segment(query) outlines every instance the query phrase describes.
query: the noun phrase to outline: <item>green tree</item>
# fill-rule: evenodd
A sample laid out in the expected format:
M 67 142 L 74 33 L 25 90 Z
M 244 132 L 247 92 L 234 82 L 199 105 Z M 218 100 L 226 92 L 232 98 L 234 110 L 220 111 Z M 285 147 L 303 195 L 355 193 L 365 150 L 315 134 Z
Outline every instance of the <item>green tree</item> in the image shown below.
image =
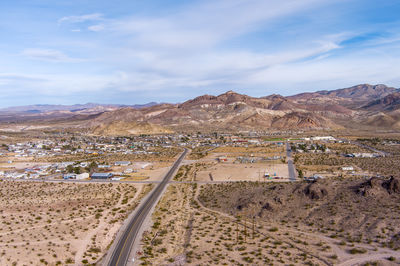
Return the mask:
M 95 171 L 97 169 L 98 165 L 95 161 L 94 161 L 90 163 L 89 168 L 89 172 Z
M 81 171 L 80 167 L 75 167 L 73 170 L 75 174 L 80 174 L 81 172 Z
M 303 171 L 301 169 L 299 170 L 298 171 L 298 175 L 300 179 L 303 179 L 304 177 Z
M 68 173 L 73 173 L 74 171 L 74 167 L 72 165 L 68 165 L 66 169 Z

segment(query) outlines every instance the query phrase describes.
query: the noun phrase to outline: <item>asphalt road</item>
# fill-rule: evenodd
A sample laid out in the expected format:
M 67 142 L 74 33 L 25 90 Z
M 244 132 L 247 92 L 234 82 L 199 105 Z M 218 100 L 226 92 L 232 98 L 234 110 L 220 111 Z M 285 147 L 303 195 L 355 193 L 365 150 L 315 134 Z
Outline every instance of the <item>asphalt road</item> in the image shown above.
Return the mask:
M 287 154 L 288 166 L 289 180 L 294 181 L 296 181 L 295 167 L 294 166 L 293 160 L 291 154 L 292 152 L 290 147 L 289 142 L 286 142 L 286 150 Z
M 178 168 L 183 159 L 186 155 L 188 151 L 186 148 L 185 150 L 171 168 L 165 176 L 161 183 L 158 184 L 151 194 L 146 200 L 139 208 L 136 213 L 132 218 L 118 242 L 114 249 L 109 262 L 108 263 L 109 266 L 124 266 L 127 264 L 132 246 L 135 240 L 144 221 L 148 215 L 169 182 L 172 178 L 174 173 Z
M 129 181 L 117 180 L 113 181 L 108 179 L 106 180 L 66 180 L 60 179 L 56 180 L 32 179 L 18 179 L 0 178 L 1 181 L 25 182 L 33 182 L 56 183 L 117 183 L 140 184 L 158 184 L 162 182 L 163 181 Z M 171 181 L 168 183 L 173 184 L 214 184 L 229 183 L 242 182 L 242 180 L 217 180 L 212 181 L 208 180 L 203 181 L 200 180 L 196 181 Z

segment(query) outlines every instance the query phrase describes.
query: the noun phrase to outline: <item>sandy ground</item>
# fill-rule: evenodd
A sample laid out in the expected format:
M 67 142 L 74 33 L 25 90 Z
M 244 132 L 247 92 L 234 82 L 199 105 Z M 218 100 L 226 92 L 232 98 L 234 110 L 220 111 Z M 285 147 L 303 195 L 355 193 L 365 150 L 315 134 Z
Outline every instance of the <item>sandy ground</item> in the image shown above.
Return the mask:
M 278 163 L 276 164 L 264 164 L 259 163 L 251 164 L 244 164 L 222 163 L 218 163 L 204 170 L 198 171 L 196 176 L 196 180 L 203 181 L 262 181 L 267 179 L 263 178 L 264 174 L 268 173 L 272 176 L 277 176 L 283 179 L 288 179 L 288 168 L 287 164 Z
M 93 263 L 101 258 L 114 238 L 116 233 L 129 212 L 137 206 L 140 198 L 143 185 L 137 184 L 111 184 L 51 183 L 29 182 L 16 181 L 10 182 L 2 181 L 0 188 L 0 223 L 4 226 L 0 227 L 0 265 L 35 265 L 44 264 L 57 265 Z
M 250 265 L 285 264 L 300 264 L 305 261 L 323 265 L 325 259 L 318 256 L 309 256 L 305 260 L 303 254 L 305 250 L 281 239 L 280 237 L 272 236 L 267 227 L 262 228 L 259 224 L 255 226 L 255 232 L 253 237 L 252 225 L 250 221 L 240 221 L 239 223 L 227 216 L 218 214 L 198 205 L 197 201 L 193 201 L 196 193 L 196 186 L 186 184 L 170 185 L 166 193 L 157 207 L 156 211 L 153 215 L 153 227 L 143 236 L 141 250 L 137 254 L 137 266 L 143 261 L 155 265 L 237 265 L 241 264 Z
M 166 191 L 157 205 L 152 215 L 152 220 L 147 228 L 148 228 L 143 234 L 141 243 L 138 248 L 135 255 L 135 265 L 139 265 L 143 261 L 147 261 L 154 265 L 161 265 L 165 263 L 167 258 L 173 254 L 180 254 L 184 251 L 184 247 L 181 245 L 172 245 L 176 241 L 182 243 L 184 242 L 185 234 L 185 227 L 190 216 L 189 209 L 189 205 L 188 197 L 185 195 L 190 187 L 187 183 L 180 185 L 169 185 Z M 155 260 L 149 258 L 153 258 L 158 257 Z
M 0 128 L 1 131 L 8 132 L 20 132 L 29 130 L 42 129 L 48 128 L 51 126 L 41 125 L 37 126 L 31 125 L 16 125 L 10 126 L 2 125 Z
M 136 169 L 136 172 L 128 174 L 130 176 L 129 177 L 122 180 L 136 180 L 157 181 L 161 181 L 170 168 L 170 164 L 166 163 L 140 163 L 143 165 L 148 165 L 142 169 L 141 167 L 136 168 L 128 167 L 124 167 L 123 169 L 119 169 L 117 170 L 122 171 L 128 168 Z
M 170 186 L 158 205 L 153 215 L 153 226 L 144 234 L 139 252 L 136 253 L 135 265 L 139 265 L 143 262 L 152 265 L 307 265 L 359 265 L 369 262 L 379 261 L 381 265 L 399 265 L 400 252 L 385 248 L 377 248 L 373 245 L 367 245 L 359 243 L 349 243 L 343 246 L 338 239 L 334 239 L 302 227 L 295 227 L 282 223 L 270 223 L 259 220 L 252 221 L 234 217 L 205 207 L 196 199 L 199 190 L 196 185 L 184 184 L 175 184 Z M 367 251 L 363 254 L 352 254 L 348 251 L 353 248 L 362 248 Z M 397 258 L 395 262 L 391 262 L 387 259 L 392 256 Z
M 11 163 L 0 163 L 0 169 L 3 168 L 9 169 L 12 168 L 18 170 L 19 170 L 36 166 L 50 165 L 52 163 L 28 162 L 14 162 L 15 161 L 11 159 L 10 160 L 14 161 L 10 164 Z
M 259 220 L 255 220 L 255 234 L 268 235 L 279 242 L 290 245 L 292 250 L 296 250 L 304 251 L 308 256 L 301 255 L 296 263 L 304 264 L 307 258 L 313 257 L 317 261 L 322 264 L 329 265 L 360 265 L 364 263 L 376 262 L 380 262 L 380 265 L 399 265 L 396 263 L 388 261 L 389 257 L 397 258 L 397 262 L 400 258 L 400 252 L 387 248 L 381 248 L 374 245 L 370 245 L 358 243 L 350 243 L 343 246 L 339 240 L 325 236 L 322 234 L 310 231 L 309 228 L 301 227 L 294 228 L 285 224 L 279 223 L 272 223 Z M 202 205 L 197 201 L 202 208 L 214 216 L 227 218 L 234 222 L 237 218 L 218 211 L 208 209 Z M 251 220 L 241 222 L 242 226 L 246 225 L 249 232 L 248 239 L 253 239 L 252 233 L 253 227 Z M 366 254 L 352 254 L 348 251 L 355 248 L 364 249 Z M 288 259 L 292 261 L 293 257 Z
M 151 170 L 149 169 L 145 169 L 137 172 L 148 176 L 149 177 L 148 180 L 153 181 L 161 181 L 170 168 L 169 165 L 168 167 L 164 167 L 156 169 Z

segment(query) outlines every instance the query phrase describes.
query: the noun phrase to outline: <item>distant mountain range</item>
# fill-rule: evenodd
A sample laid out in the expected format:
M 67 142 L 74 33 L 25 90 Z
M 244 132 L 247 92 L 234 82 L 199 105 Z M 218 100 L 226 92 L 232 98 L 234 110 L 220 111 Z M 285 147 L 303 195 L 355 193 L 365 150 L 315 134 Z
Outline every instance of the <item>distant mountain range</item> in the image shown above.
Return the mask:
M 115 104 L 106 104 L 88 103 L 84 104 L 66 105 L 62 105 L 40 104 L 36 105 L 18 106 L 4 108 L 0 109 L 0 112 L 5 113 L 3 112 L 12 113 L 29 113 L 33 114 L 38 113 L 42 113 L 54 111 L 65 111 L 78 112 L 83 110 L 102 109 L 106 110 L 111 109 L 117 109 L 122 107 L 126 107 L 128 106 L 134 108 L 140 108 L 149 107 L 159 104 L 155 102 L 151 102 L 146 104 L 127 105 Z
M 102 105 L 92 104 L 65 106 L 41 105 L 7 108 L 0 111 L 0 119 L 7 117 L 9 121 L 20 121 L 39 124 L 51 123 L 55 127 L 65 127 L 87 131 L 89 133 L 109 135 L 119 135 L 153 133 L 163 133 L 177 131 L 231 130 L 327 130 L 356 129 L 389 129 L 400 130 L 400 90 L 395 88 L 382 85 L 375 85 L 361 84 L 353 87 L 328 91 L 321 91 L 310 93 L 303 93 L 287 97 L 276 94 L 258 98 L 229 91 L 217 96 L 203 95 L 179 104 L 162 104 L 150 103 L 146 105 L 125 106 L 121 105 Z M 4 117 L 4 113 L 12 114 Z

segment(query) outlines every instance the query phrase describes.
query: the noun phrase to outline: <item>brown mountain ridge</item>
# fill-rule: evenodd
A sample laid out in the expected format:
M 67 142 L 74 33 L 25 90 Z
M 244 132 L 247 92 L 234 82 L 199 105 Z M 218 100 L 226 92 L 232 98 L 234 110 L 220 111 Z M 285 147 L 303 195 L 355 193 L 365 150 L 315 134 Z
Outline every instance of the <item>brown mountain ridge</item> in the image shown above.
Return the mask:
M 111 135 L 144 134 L 163 133 L 181 131 L 228 130 L 336 130 L 348 128 L 367 128 L 400 129 L 400 93 L 398 89 L 382 85 L 375 85 L 363 84 L 348 88 L 330 91 L 321 91 L 310 93 L 303 93 L 286 97 L 275 94 L 258 98 L 230 91 L 217 96 L 209 95 L 203 95 L 179 104 L 156 104 L 140 108 L 128 107 L 123 107 L 100 111 L 96 114 L 85 115 L 85 111 L 80 111 L 79 118 L 76 114 L 64 117 L 57 117 L 57 123 L 63 127 L 72 127 L 96 134 Z M 36 121 L 38 123 L 46 117 L 46 113 L 42 113 Z M 50 114 L 46 121 L 52 120 Z

